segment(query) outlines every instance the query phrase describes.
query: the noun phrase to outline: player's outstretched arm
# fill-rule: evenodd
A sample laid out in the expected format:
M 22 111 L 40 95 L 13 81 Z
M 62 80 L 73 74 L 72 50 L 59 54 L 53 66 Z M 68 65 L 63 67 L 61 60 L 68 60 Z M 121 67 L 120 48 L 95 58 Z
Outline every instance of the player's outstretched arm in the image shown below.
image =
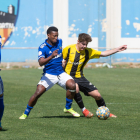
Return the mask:
M 114 49 L 101 52 L 100 58 L 101 57 L 105 57 L 116 53 L 119 52 L 123 51 L 127 49 L 127 45 L 123 45 L 119 47 Z

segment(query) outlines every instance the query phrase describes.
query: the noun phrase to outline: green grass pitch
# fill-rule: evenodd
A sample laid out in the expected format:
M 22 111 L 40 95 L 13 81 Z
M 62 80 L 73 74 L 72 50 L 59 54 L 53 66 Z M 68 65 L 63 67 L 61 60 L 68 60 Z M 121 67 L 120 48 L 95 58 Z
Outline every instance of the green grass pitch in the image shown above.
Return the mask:
M 84 71 L 86 78 L 92 82 L 96 86 L 106 102 L 107 107 L 109 108 L 112 113 L 118 116 L 117 118 L 110 118 L 106 120 L 100 120 L 95 116 L 97 106 L 93 98 L 84 96 L 81 92 L 85 106 L 88 109 L 95 114 L 92 118 L 88 119 L 83 116 L 81 111 L 78 106 L 74 101 L 72 106 L 75 110 L 81 114 L 81 118 L 74 118 L 69 114 L 63 113 L 63 109 L 65 105 L 65 91 L 60 87 L 56 85 L 51 89 L 43 94 L 38 101 L 34 108 L 31 112 L 29 116 L 26 120 L 18 120 L 19 117 L 24 111 L 31 95 L 33 95 L 36 89 L 37 84 L 40 79 L 43 70 L 33 69 L 4 70 L 3 69 L 0 73 L 4 83 L 4 90 L 5 88 L 4 97 L 5 108 L 4 115 L 2 121 L 2 125 L 5 131 L 0 131 L 0 140 L 66 140 L 130 140 L 140 140 L 140 69 L 118 69 L 112 69 L 102 68 L 90 69 L 86 68 Z

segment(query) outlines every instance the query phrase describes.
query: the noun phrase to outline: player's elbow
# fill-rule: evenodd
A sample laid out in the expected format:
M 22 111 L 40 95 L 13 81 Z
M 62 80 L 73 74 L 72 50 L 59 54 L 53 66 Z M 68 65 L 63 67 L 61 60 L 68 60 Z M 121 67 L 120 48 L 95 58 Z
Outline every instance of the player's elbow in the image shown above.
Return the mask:
M 39 65 L 42 66 L 43 66 L 43 64 L 39 62 Z
M 100 57 L 104 57 L 108 56 L 108 54 L 104 52 L 101 52 L 101 53 Z
M 101 56 L 100 54 L 100 57 L 104 57 L 106 56 L 102 54 Z
M 39 63 L 39 64 L 42 68 L 43 65 Z
M 41 62 L 40 60 L 38 61 L 40 66 L 43 66 L 42 60 Z

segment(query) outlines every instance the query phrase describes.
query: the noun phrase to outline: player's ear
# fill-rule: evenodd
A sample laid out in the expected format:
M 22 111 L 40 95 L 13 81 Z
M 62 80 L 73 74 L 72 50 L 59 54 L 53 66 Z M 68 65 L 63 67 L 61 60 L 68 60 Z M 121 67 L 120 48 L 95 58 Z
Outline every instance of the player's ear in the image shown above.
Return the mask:
M 50 34 L 47 34 L 48 39 L 50 36 Z
M 77 42 L 78 43 L 80 43 L 78 39 Z

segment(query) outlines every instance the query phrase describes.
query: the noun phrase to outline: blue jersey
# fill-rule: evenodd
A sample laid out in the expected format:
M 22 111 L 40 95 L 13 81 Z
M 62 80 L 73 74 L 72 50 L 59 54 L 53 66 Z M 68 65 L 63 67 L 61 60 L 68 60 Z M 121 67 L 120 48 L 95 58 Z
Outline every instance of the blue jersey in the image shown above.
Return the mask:
M 38 51 L 38 60 L 43 57 L 46 58 L 52 55 L 53 51 L 58 50 L 56 49 L 60 49 L 58 51 L 58 55 L 51 59 L 45 66 L 43 70 L 44 73 L 46 73 L 54 75 L 58 75 L 64 72 L 62 65 L 62 59 L 63 61 L 62 52 L 62 40 L 60 39 L 59 38 L 55 46 L 51 46 L 51 45 L 47 43 L 47 39 L 46 38 L 45 42 L 40 45 Z

